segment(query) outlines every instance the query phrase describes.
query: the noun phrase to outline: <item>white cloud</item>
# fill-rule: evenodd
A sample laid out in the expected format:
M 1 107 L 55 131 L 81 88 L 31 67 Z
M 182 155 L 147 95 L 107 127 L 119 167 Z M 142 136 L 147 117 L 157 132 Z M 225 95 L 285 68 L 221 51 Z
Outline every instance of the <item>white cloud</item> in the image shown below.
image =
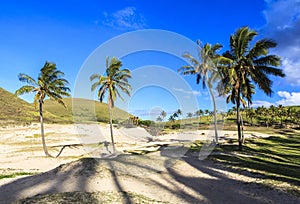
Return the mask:
M 277 101 L 273 103 L 272 102 L 264 101 L 256 100 L 258 101 L 253 101 L 252 107 L 256 107 L 260 106 L 269 107 L 272 105 L 278 105 L 289 106 L 300 105 L 300 92 L 292 92 L 282 91 L 278 91 L 277 94 L 278 96 L 282 98 L 282 99 Z
M 266 0 L 267 8 L 264 12 L 265 17 L 267 22 L 262 31 L 266 36 L 273 39 L 278 43 L 278 47 L 273 51 L 277 54 L 282 57 L 283 61 L 283 69 L 286 75 L 287 82 L 294 86 L 300 86 L 300 71 L 296 71 L 300 69 L 300 58 L 299 60 L 300 52 L 300 0 Z
M 300 71 L 299 73 L 300 67 L 300 60 L 296 61 L 292 61 L 288 59 L 284 59 L 282 62 L 283 68 L 284 66 L 284 71 L 287 77 L 287 81 L 291 84 L 289 85 L 300 86 Z M 299 55 L 300 57 L 300 53 L 299 51 Z
M 111 13 L 104 12 L 103 14 L 105 19 L 102 23 L 107 26 L 120 30 L 135 30 L 142 29 L 146 27 L 145 19 L 142 14 L 137 13 L 136 8 L 134 7 L 127 7 L 123 9 L 122 9 L 110 14 Z
M 300 105 L 300 92 L 292 92 L 290 93 L 286 91 L 278 91 L 277 93 L 280 97 L 284 98 L 276 102 L 277 105 L 282 104 L 280 105 L 289 106 L 296 105 Z
M 201 96 L 201 92 L 200 91 L 190 90 L 185 90 L 181 88 L 173 88 L 174 91 L 180 92 L 186 94 L 188 94 L 196 96 Z
M 267 101 L 263 101 L 257 100 L 258 101 L 253 101 L 252 105 L 250 106 L 255 107 L 262 106 L 266 107 L 270 107 L 272 105 L 276 105 L 272 103 Z

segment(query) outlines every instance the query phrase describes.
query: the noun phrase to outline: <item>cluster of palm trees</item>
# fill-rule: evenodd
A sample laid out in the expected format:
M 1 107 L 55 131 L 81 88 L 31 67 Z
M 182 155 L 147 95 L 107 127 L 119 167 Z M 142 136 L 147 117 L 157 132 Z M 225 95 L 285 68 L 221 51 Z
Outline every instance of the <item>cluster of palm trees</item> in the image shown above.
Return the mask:
M 276 47 L 278 45 L 273 40 L 267 39 L 262 39 L 254 42 L 254 37 L 258 35 L 257 31 L 252 30 L 248 27 L 240 27 L 234 34 L 230 36 L 229 50 L 220 55 L 218 52 L 223 46 L 219 44 L 211 45 L 207 43 L 203 45 L 198 40 L 199 50 L 199 56 L 195 57 L 188 53 L 182 55 L 190 61 L 190 65 L 181 67 L 179 70 L 183 75 L 196 75 L 196 83 L 198 84 L 202 81 L 203 87 L 208 87 L 212 99 L 214 111 L 214 124 L 215 128 L 216 142 L 218 141 L 217 128 L 217 113 L 215 99 L 215 93 L 213 90 L 213 83 L 217 83 L 217 94 L 221 96 L 226 96 L 227 103 L 231 102 L 236 105 L 236 117 L 238 132 L 238 136 L 239 150 L 242 150 L 242 144 L 243 140 L 241 130 L 241 116 L 240 111 L 241 105 L 246 106 L 252 104 L 252 97 L 255 92 L 255 87 L 259 88 L 270 97 L 272 93 L 272 82 L 269 77 L 270 75 L 284 77 L 285 75 L 282 70 L 278 68 L 281 64 L 279 56 L 269 54 L 269 49 Z
M 274 126 L 281 128 L 285 127 L 286 129 L 288 125 L 288 124 L 293 125 L 299 125 L 300 119 L 300 109 L 293 107 L 286 107 L 282 105 L 281 105 L 276 106 L 272 105 L 268 108 L 263 106 L 260 106 L 256 108 L 247 108 L 243 110 L 242 110 L 245 114 L 247 119 L 251 126 L 258 123 L 258 125 L 263 125 L 267 127 Z
M 236 105 L 236 113 L 237 119 L 239 149 L 242 150 L 241 121 L 240 109 L 242 104 L 244 106 L 252 104 L 252 96 L 255 92 L 256 86 L 265 92 L 269 97 L 272 93 L 272 82 L 268 75 L 272 75 L 281 77 L 285 76 L 281 69 L 277 68 L 280 64 L 280 59 L 278 56 L 269 54 L 269 49 L 276 47 L 276 43 L 268 39 L 262 39 L 253 43 L 253 38 L 257 36 L 257 32 L 246 27 L 240 27 L 234 34 L 230 36 L 230 43 L 229 50 L 225 51 L 222 55 L 217 54 L 223 46 L 219 44 L 212 45 L 207 43 L 203 45 L 198 40 L 199 53 L 197 57 L 193 56 L 189 53 L 184 53 L 183 57 L 190 61 L 189 65 L 181 67 L 179 70 L 183 75 L 196 75 L 196 84 L 202 83 L 203 88 L 208 88 L 213 104 L 213 113 L 215 132 L 215 142 L 218 143 L 217 120 L 216 95 L 227 97 L 227 102 L 231 102 Z M 35 93 L 34 101 L 36 105 L 39 104 L 41 131 L 43 146 L 46 156 L 51 156 L 47 150 L 44 137 L 43 116 L 42 106 L 46 96 L 65 106 L 62 99 L 63 96 L 69 96 L 70 89 L 67 87 L 68 81 L 64 78 L 64 73 L 58 70 L 55 64 L 46 62 L 44 66 L 40 71 L 37 81 L 25 74 L 19 74 L 19 80 L 28 84 L 15 91 L 17 96 L 26 93 Z M 99 102 L 103 102 L 106 95 L 110 118 L 110 124 L 111 140 L 114 153 L 115 151 L 112 123 L 112 110 L 117 97 L 122 98 L 120 91 L 130 95 L 131 87 L 127 80 L 132 77 L 129 69 L 121 69 L 123 63 L 118 59 L 113 57 L 110 61 L 108 57 L 106 59 L 106 70 L 105 75 L 95 74 L 91 75 L 90 79 L 93 83 L 91 89 L 93 91 L 97 89 Z M 169 117 L 169 121 L 174 122 L 183 112 L 179 109 Z M 163 111 L 159 117 L 162 122 L 165 118 L 167 113 Z M 200 116 L 204 113 L 199 110 L 196 114 Z

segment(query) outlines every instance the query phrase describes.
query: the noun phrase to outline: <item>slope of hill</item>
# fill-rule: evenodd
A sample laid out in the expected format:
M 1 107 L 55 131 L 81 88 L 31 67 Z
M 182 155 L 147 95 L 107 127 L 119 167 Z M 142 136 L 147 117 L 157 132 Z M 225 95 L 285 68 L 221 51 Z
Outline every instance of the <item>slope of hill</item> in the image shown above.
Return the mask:
M 108 111 L 107 104 L 98 102 L 93 100 L 84 99 L 76 98 L 64 98 L 63 100 L 67 108 L 66 108 L 54 101 L 49 99 L 45 100 L 43 107 L 44 121 L 47 123 L 61 123 L 84 122 L 109 122 L 109 115 Z M 39 114 L 38 109 L 35 109 L 34 105 L 27 102 L 18 97 L 2 88 L 0 88 L 0 124 L 25 124 L 39 121 Z M 127 112 L 122 110 L 118 108 L 113 108 L 114 121 L 122 121 L 126 120 L 130 116 Z
M 38 122 L 39 120 L 39 113 L 38 111 L 32 104 L 28 103 L 20 98 L 2 88 L 0 88 L 0 124 L 25 124 L 33 122 Z M 61 122 L 62 120 L 58 117 L 46 111 L 45 112 L 44 114 L 45 118 L 45 122 Z
M 70 121 L 79 122 L 88 122 L 92 121 L 103 122 L 109 122 L 109 116 L 107 104 L 98 102 L 97 101 L 79 98 L 64 98 L 63 100 L 67 108 L 65 108 L 61 105 L 51 100 L 45 100 L 44 107 L 45 110 L 57 116 L 62 119 Z M 113 110 L 113 119 L 116 121 L 123 121 L 130 117 L 128 113 L 116 107 Z

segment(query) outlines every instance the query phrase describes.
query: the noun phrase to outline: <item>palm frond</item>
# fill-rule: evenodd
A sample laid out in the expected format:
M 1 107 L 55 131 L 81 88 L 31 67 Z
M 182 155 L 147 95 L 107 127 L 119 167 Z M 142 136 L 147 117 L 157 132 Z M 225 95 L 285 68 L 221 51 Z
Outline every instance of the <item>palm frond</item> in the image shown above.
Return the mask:
M 18 95 L 22 95 L 28 93 L 36 92 L 37 90 L 38 89 L 34 86 L 28 85 L 24 85 L 26 86 L 23 86 L 17 90 L 15 91 L 15 95 L 20 96 Z
M 281 65 L 280 58 L 278 56 L 274 55 L 268 55 L 257 59 L 253 61 L 255 65 L 260 66 L 274 66 L 276 67 Z
M 90 77 L 90 81 L 92 81 L 96 79 L 100 78 L 101 75 L 97 74 L 92 74 Z
M 21 73 L 18 75 L 19 81 L 24 82 L 31 85 L 36 86 L 37 86 L 37 82 L 31 77 L 28 75 Z

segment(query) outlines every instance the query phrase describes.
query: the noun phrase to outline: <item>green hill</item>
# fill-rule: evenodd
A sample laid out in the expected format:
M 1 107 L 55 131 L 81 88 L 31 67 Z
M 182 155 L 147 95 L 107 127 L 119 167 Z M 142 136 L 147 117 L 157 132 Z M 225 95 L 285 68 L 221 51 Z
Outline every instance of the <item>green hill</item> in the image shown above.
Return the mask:
M 48 99 L 44 101 L 43 109 L 44 117 L 44 121 L 47 123 L 62 123 L 83 122 L 109 122 L 109 115 L 108 111 L 107 104 L 91 100 L 86 99 L 68 98 L 62 99 L 68 108 L 65 108 L 60 104 L 52 100 Z M 0 88 L 0 124 L 28 124 L 32 122 L 39 122 L 39 114 L 38 109 L 35 109 L 34 105 L 27 102 L 18 97 L 2 88 Z M 118 108 L 113 108 L 114 121 L 123 121 L 127 119 L 129 115 L 128 113 Z
M 65 108 L 61 105 L 54 101 L 50 100 L 45 100 L 44 105 L 44 110 L 45 110 L 57 116 L 63 120 L 79 122 L 89 122 L 93 121 L 104 122 L 109 122 L 109 117 L 108 108 L 106 103 L 102 103 L 92 100 L 85 99 L 79 98 L 64 98 L 63 100 L 67 108 Z M 113 119 L 116 121 L 123 121 L 130 117 L 128 113 L 116 107 L 113 110 Z
M 37 109 L 31 104 L 25 101 L 11 93 L 0 87 L 0 124 L 27 124 L 33 122 L 38 122 L 39 120 L 39 113 Z M 61 122 L 62 120 L 58 117 L 48 112 L 44 112 L 45 122 Z

